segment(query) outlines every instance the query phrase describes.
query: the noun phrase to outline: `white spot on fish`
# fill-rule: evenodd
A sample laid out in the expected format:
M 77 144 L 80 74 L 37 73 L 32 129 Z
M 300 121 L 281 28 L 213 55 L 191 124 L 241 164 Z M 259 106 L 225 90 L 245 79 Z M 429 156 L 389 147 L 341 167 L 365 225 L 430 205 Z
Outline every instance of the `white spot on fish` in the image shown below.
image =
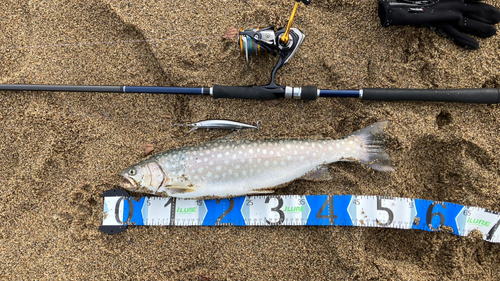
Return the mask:
M 223 155 L 219 153 L 218 155 L 217 153 L 217 158 L 221 158 L 222 156 Z
M 207 178 L 209 178 L 213 175 L 211 174 L 213 173 L 209 172 L 206 174 Z
M 243 158 L 244 159 L 240 159 L 241 163 L 245 163 L 246 160 Z
M 303 150 L 304 148 L 304 146 L 300 146 L 300 149 Z
M 285 161 L 281 161 L 280 164 L 283 166 L 285 166 Z
M 235 160 L 237 159 L 236 153 L 235 155 L 234 153 L 232 159 Z
M 257 159 L 257 163 L 259 163 L 260 164 L 262 160 L 263 159 L 259 158 Z
M 274 166 L 277 166 L 278 164 L 277 160 L 276 162 L 275 160 L 273 163 Z
M 273 155 L 274 153 L 274 151 L 272 149 L 270 152 L 270 155 Z
M 219 179 L 220 176 L 219 175 L 215 175 L 214 177 L 215 179 Z
M 330 146 L 328 146 L 328 150 L 331 151 L 334 149 Z
M 267 154 L 267 150 L 265 148 L 262 152 L 263 154 Z
M 243 154 L 242 153 L 241 149 L 240 151 L 238 151 L 239 154 Z
M 236 165 L 235 168 L 236 169 L 240 169 L 240 165 Z
M 338 142 L 336 145 L 337 150 L 338 149 L 340 149 L 340 144 Z
M 290 146 L 292 145 L 288 144 L 287 143 L 286 148 L 290 149 L 292 147 Z
M 193 178 L 196 180 L 199 178 L 196 174 Z
M 287 160 L 290 160 L 288 161 L 292 160 L 292 157 L 291 156 L 287 156 Z
M 350 147 L 348 147 L 347 146 L 346 151 L 350 151 Z
M 229 152 L 225 152 L 225 155 L 228 156 L 229 154 Z
M 250 169 L 249 173 L 251 174 L 249 175 L 253 175 L 254 173 L 254 169 Z
M 239 173 L 235 173 L 234 176 L 235 177 L 239 177 Z
M 231 176 L 232 174 L 232 169 L 229 169 L 228 172 Z
M 247 174 L 247 172 L 246 171 L 242 171 L 242 176 L 246 176 Z
M 317 157 L 317 154 L 315 153 L 313 153 L 313 157 Z
M 210 161 L 209 164 L 210 165 L 214 165 L 214 161 Z
M 221 171 L 222 167 L 220 166 L 216 166 L 216 170 L 219 171 Z
M 277 156 L 280 157 L 281 157 L 281 156 L 280 152 L 277 152 Z
M 225 160 L 224 162 L 226 165 L 230 163 L 230 161 L 229 160 Z
M 253 159 L 251 157 L 249 160 L 250 165 L 251 164 L 253 163 Z
M 298 155 L 298 151 L 296 149 L 294 152 L 294 155 Z
M 223 173 L 222 176 L 224 179 L 226 175 L 226 173 Z
M 253 149 L 249 149 L 251 150 L 247 151 L 251 154 L 253 154 Z
M 281 151 L 284 151 L 285 150 L 284 147 L 281 147 Z M 288 146 L 290 146 L 289 144 Z
M 205 168 L 199 168 L 198 171 L 200 173 L 202 173 L 204 169 Z
M 265 161 L 264 165 L 266 166 L 264 167 L 268 167 L 269 165 L 269 161 Z M 260 159 L 259 158 L 259 160 L 260 160 Z

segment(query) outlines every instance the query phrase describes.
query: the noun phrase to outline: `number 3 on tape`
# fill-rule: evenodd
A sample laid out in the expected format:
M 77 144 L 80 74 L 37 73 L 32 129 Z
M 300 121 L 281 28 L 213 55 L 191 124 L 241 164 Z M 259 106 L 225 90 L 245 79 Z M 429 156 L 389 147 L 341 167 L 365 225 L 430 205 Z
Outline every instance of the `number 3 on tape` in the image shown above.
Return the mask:
M 379 196 L 333 195 L 282 195 L 247 196 L 225 199 L 201 200 L 188 200 L 169 197 L 130 197 L 124 190 L 109 190 L 103 194 L 104 200 L 104 208 L 103 223 L 99 230 L 109 234 L 114 234 L 124 231 L 128 225 L 187 226 L 222 226 L 226 225 L 243 226 L 282 226 L 309 225 L 375 227 L 407 229 L 417 229 L 427 231 L 446 231 L 461 236 L 467 236 L 473 231 L 479 231 L 487 242 L 500 243 L 500 213 L 477 207 L 470 207 L 452 203 L 417 199 Z

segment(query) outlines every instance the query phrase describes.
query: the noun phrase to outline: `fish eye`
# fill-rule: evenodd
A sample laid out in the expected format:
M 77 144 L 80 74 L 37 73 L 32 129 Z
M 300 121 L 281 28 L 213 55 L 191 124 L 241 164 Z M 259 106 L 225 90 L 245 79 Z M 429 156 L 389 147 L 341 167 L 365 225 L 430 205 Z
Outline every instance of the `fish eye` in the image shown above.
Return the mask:
M 128 172 L 129 175 L 134 176 L 138 173 L 137 172 L 134 168 L 131 168 Z

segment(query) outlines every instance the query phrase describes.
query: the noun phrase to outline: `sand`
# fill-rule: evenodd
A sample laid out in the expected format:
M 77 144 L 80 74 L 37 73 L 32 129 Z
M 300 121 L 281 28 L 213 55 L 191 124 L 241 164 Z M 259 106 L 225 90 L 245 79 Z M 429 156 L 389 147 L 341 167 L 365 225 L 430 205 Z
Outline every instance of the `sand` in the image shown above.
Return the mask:
M 100 233 L 103 205 L 100 193 L 118 186 L 120 170 L 143 158 L 143 144 L 154 144 L 157 152 L 223 137 L 225 132 L 200 130 L 191 134 L 184 128 L 171 125 L 210 119 L 229 119 L 243 122 L 262 121 L 261 131 L 237 134 L 237 138 L 339 138 L 377 121 L 389 120 L 388 147 L 396 171 L 392 173 L 375 172 L 356 163 L 337 163 L 329 166 L 335 180 L 324 182 L 296 181 L 276 194 L 349 194 L 394 196 L 446 201 L 500 211 L 500 142 L 498 137 L 500 114 L 498 105 L 455 104 L 416 102 L 371 102 L 354 99 L 321 99 L 311 102 L 281 100 L 275 103 L 247 100 L 217 100 L 207 97 L 135 94 L 32 92 L 0 92 L 0 280 L 50 279 L 249 280 L 302 280 L 367 279 L 422 280 L 463 279 L 499 280 L 500 276 L 500 246 L 470 237 L 460 237 L 443 232 L 343 227 L 132 227 L 123 233 L 112 236 Z M 236 41 L 219 38 L 227 27 L 285 26 L 293 5 L 291 0 L 176 1 L 66 0 L 2 0 L 0 6 L 0 83 L 115 85 L 199 86 L 267 84 L 276 57 L 253 57 L 248 67 L 240 54 Z M 306 7 L 301 4 L 294 24 L 308 36 L 293 60 L 277 74 L 277 84 L 292 86 L 315 85 L 324 89 L 355 89 L 372 87 L 419 88 L 465 88 L 500 87 L 500 36 L 480 40 L 481 48 L 476 51 L 464 50 L 429 30 L 410 27 L 382 28 L 378 20 L 376 0 L 319 0 Z M 486 1 L 499 6 L 499 1 Z

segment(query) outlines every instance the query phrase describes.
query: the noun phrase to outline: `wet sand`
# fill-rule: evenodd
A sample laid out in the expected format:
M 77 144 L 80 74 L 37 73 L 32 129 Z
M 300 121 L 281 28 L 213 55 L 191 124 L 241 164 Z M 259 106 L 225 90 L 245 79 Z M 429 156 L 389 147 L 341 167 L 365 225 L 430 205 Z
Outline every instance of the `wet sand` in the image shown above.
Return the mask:
M 157 152 L 223 137 L 225 132 L 200 130 L 191 134 L 185 128 L 172 125 L 210 119 L 230 119 L 246 123 L 262 120 L 261 131 L 237 134 L 236 138 L 339 138 L 377 121 L 388 120 L 388 148 L 396 171 L 392 173 L 375 172 L 356 163 L 336 163 L 329 166 L 335 180 L 326 182 L 294 181 L 276 194 L 345 194 L 393 196 L 445 201 L 500 211 L 499 105 L 454 104 L 417 102 L 372 102 L 349 99 L 322 98 L 312 102 L 281 100 L 274 103 L 246 100 L 216 100 L 208 97 L 140 94 L 30 92 L 0 92 L 0 279 L 11 280 L 41 279 L 258 280 L 266 279 L 315 280 L 327 279 L 422 280 L 467 279 L 496 280 L 500 278 L 500 246 L 470 237 L 461 237 L 441 232 L 344 227 L 132 227 L 113 237 L 100 232 L 103 204 L 100 194 L 120 183 L 119 171 L 143 158 L 143 144 L 155 144 Z M 285 26 L 294 1 L 176 1 L 62 0 L 48 1 L 4 0 L 0 4 L 0 83 L 114 85 L 202 86 L 267 84 L 276 57 L 253 57 L 248 67 L 235 40 L 220 39 L 226 27 Z M 296 55 L 277 75 L 277 84 L 292 86 L 317 85 L 321 89 L 400 88 L 500 88 L 500 36 L 480 40 L 481 48 L 476 51 L 464 50 L 429 30 L 410 27 L 382 28 L 378 20 L 376 1 L 337 0 L 317 0 L 307 7 L 300 5 L 294 25 L 306 34 L 306 40 Z M 499 6 L 498 0 L 487 2 Z

